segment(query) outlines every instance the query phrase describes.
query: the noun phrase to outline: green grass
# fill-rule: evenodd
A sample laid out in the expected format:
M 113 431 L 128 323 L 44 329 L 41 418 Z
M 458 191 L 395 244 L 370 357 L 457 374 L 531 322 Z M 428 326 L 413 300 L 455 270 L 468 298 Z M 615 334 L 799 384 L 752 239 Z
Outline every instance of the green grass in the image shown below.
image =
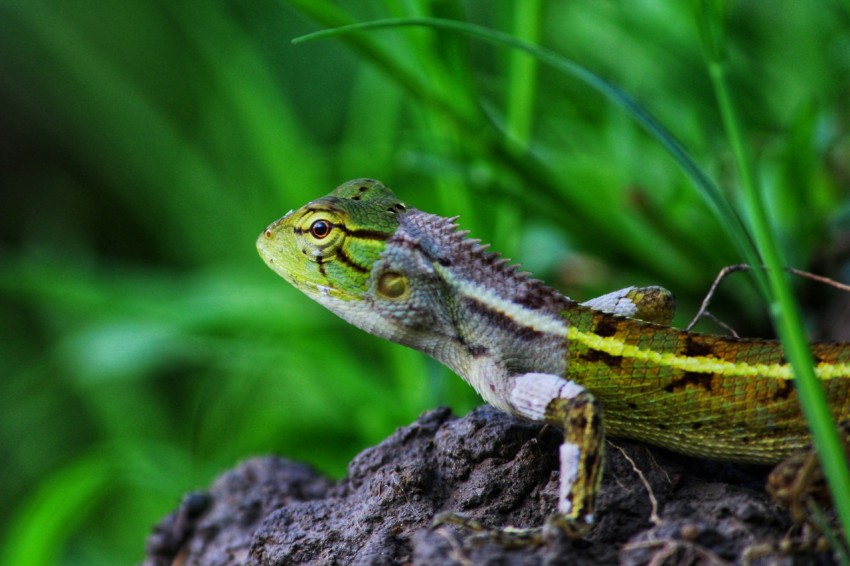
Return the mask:
M 448 403 L 461 413 L 478 402 L 462 382 L 428 359 L 357 332 L 299 294 L 265 268 L 253 249 L 254 238 L 268 222 L 354 176 L 376 176 L 417 207 L 445 215 L 461 214 L 461 224 L 572 296 L 582 298 L 631 284 L 659 283 L 677 292 L 684 324 L 721 267 L 744 260 L 751 243 L 776 247 L 775 260 L 847 281 L 849 261 L 835 244 L 850 226 L 850 130 L 845 106 L 850 92 L 850 14 L 845 3 L 718 4 L 597 2 L 374 2 L 268 1 L 230 6 L 159 1 L 56 6 L 44 0 L 0 4 L 0 103 L 7 111 L 0 126 L 0 371 L 0 486 L 0 561 L 12 564 L 106 564 L 138 561 L 148 529 L 189 490 L 205 486 L 218 473 L 251 454 L 278 453 L 340 476 L 349 457 L 432 406 Z M 492 46 L 466 35 L 412 26 L 338 35 L 335 40 L 291 45 L 290 39 L 321 29 L 386 18 L 434 18 L 482 26 L 547 48 L 556 61 L 578 65 L 603 82 L 591 87 L 533 53 Z M 770 314 L 794 318 L 793 307 L 774 308 L 759 299 L 759 285 L 743 277 L 726 282 L 712 307 L 743 334 L 768 335 Z M 802 304 L 811 333 L 828 333 L 815 316 L 823 304 Z M 662 131 L 640 125 L 640 107 L 657 119 Z M 609 84 L 614 103 L 597 89 Z

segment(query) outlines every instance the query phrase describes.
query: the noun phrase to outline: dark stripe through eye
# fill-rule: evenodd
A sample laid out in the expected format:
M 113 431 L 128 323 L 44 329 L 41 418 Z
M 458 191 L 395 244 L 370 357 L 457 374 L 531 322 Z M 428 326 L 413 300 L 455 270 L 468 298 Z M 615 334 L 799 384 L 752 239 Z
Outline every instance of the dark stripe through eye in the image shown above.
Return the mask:
M 298 234 L 302 234 L 308 231 L 315 239 L 322 239 L 326 237 L 335 229 L 339 229 L 347 236 L 353 237 L 366 240 L 375 240 L 384 241 L 389 239 L 392 234 L 391 232 L 383 232 L 378 230 L 362 229 L 357 228 L 353 229 L 349 229 L 343 224 L 336 224 L 327 220 L 316 220 L 310 225 L 309 229 L 305 230 L 297 226 L 293 227 L 293 233 Z

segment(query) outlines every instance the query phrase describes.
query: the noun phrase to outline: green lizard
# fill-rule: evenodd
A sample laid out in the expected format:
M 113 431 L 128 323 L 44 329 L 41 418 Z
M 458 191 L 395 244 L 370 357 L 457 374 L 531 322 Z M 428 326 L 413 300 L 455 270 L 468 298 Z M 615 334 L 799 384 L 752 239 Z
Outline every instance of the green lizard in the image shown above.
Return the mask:
M 594 506 L 602 471 L 604 434 L 640 440 L 684 454 L 737 462 L 776 463 L 809 443 L 808 428 L 799 408 L 792 372 L 777 341 L 730 338 L 689 332 L 669 327 L 676 306 L 671 292 L 659 287 L 628 288 L 579 304 L 532 278 L 457 229 L 456 218 L 443 218 L 407 206 L 379 181 L 358 178 L 274 222 L 258 237 L 257 248 L 268 266 L 294 286 L 347 321 L 372 334 L 419 350 L 442 362 L 468 382 L 489 404 L 520 418 L 556 425 L 565 432 L 560 451 L 560 488 L 557 511 L 547 523 L 546 533 L 558 529 L 580 537 L 594 521 Z M 825 389 L 836 420 L 850 420 L 850 348 L 845 344 L 813 344 L 816 371 Z

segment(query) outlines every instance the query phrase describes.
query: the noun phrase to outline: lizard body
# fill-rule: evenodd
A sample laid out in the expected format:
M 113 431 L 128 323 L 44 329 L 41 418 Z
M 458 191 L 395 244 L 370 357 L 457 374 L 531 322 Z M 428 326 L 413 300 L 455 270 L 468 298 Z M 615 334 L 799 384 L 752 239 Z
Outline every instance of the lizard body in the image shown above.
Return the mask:
M 566 436 L 561 448 L 561 488 L 556 525 L 579 535 L 593 520 L 595 497 L 601 475 L 604 433 L 639 440 L 685 454 L 737 462 L 776 463 L 809 443 L 808 427 L 800 410 L 792 372 L 777 341 L 732 338 L 689 332 L 669 327 L 675 306 L 672 294 L 660 287 L 628 288 L 579 304 L 520 271 L 457 228 L 454 218 L 439 217 L 407 206 L 380 182 L 361 178 L 342 185 L 329 195 L 308 204 L 270 225 L 256 241 L 261 256 L 274 271 L 319 303 L 365 331 L 421 351 L 442 362 L 473 386 L 485 401 L 515 416 L 562 427 Z M 818 373 L 836 420 L 850 420 L 850 346 L 824 342 L 811 346 Z

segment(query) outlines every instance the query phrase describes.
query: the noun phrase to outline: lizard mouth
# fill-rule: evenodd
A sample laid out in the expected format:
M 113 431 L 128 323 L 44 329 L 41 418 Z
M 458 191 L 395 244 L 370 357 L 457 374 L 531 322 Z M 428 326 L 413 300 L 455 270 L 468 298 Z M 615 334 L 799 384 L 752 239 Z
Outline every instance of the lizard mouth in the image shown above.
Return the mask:
M 269 268 L 292 285 L 312 298 L 319 300 L 327 298 L 335 298 L 347 301 L 354 300 L 357 296 L 334 285 L 326 271 L 327 265 L 334 259 L 315 249 L 311 254 L 306 254 L 298 249 L 296 239 L 284 237 L 288 231 L 280 224 L 287 219 L 285 217 L 273 223 L 257 237 L 256 246 L 260 256 Z

